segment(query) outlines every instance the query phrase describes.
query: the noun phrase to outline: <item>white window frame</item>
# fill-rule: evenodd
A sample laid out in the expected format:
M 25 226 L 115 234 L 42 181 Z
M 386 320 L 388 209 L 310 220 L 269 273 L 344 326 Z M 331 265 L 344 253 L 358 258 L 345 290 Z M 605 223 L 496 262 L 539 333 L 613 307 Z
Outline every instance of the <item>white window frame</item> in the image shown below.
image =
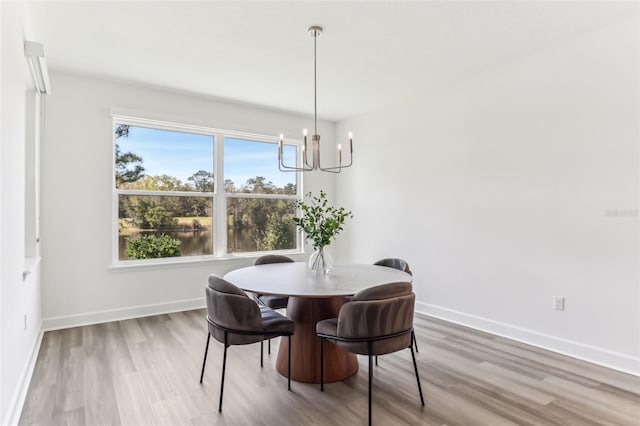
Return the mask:
M 224 186 L 224 141 L 225 137 L 251 141 L 272 143 L 278 145 L 279 137 L 238 131 L 164 121 L 111 113 L 112 121 L 111 131 L 112 135 L 112 180 L 111 184 L 113 193 L 112 208 L 112 216 L 113 220 L 112 231 L 113 238 L 112 247 L 112 264 L 117 266 L 157 264 L 167 264 L 222 259 L 255 257 L 270 253 L 289 254 L 296 254 L 303 253 L 304 247 L 302 236 L 296 232 L 296 247 L 292 249 L 258 252 L 227 253 L 227 198 L 234 198 L 302 200 L 303 188 L 303 173 L 296 172 L 296 195 L 276 194 L 226 193 Z M 168 191 L 125 190 L 116 188 L 115 171 L 115 146 L 116 142 L 114 128 L 119 124 L 156 129 L 199 134 L 213 137 L 213 154 L 214 192 L 198 192 L 192 193 Z M 150 259 L 119 260 L 118 195 L 198 196 L 211 197 L 213 205 L 212 211 L 213 255 L 185 256 Z M 302 140 L 286 138 L 283 143 L 296 146 L 296 160 L 299 165 L 302 159 L 301 154 Z
M 32 272 L 41 260 L 40 246 L 40 154 L 43 137 L 43 130 L 45 107 L 45 95 L 35 90 L 28 90 L 25 95 L 26 108 L 25 149 L 25 215 L 23 283 Z

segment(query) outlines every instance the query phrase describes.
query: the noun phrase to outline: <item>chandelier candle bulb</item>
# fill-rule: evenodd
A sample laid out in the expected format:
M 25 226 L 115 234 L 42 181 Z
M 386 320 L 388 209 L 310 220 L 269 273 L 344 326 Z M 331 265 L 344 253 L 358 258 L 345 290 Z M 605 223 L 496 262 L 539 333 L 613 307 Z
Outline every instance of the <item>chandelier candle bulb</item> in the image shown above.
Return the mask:
M 303 149 L 303 153 L 307 154 L 306 153 L 307 137 L 307 128 L 303 129 L 303 137 L 304 135 L 303 144 L 304 142 Z M 306 157 L 305 158 L 306 160 Z
M 339 161 L 339 163 L 342 163 L 342 148 L 341 144 L 338 144 Z

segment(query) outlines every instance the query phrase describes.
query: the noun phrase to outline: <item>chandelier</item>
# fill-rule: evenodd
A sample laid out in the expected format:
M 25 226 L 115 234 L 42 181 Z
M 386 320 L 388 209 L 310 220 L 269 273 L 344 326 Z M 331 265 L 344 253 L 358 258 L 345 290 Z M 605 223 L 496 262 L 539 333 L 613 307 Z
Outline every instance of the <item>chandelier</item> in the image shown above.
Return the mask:
M 317 61 L 316 56 L 316 45 L 317 37 L 322 33 L 322 28 L 318 26 L 311 26 L 308 30 L 309 35 L 314 38 L 314 132 L 311 143 L 311 164 L 308 160 L 307 133 L 307 129 L 303 129 L 302 162 L 302 167 L 298 167 L 288 166 L 284 164 L 283 155 L 284 134 L 280 134 L 278 150 L 279 171 L 294 172 L 299 172 L 320 170 L 325 172 L 338 173 L 344 168 L 350 167 L 353 161 L 352 132 L 349 133 L 349 163 L 343 165 L 342 160 L 342 145 L 338 143 L 338 166 L 322 167 L 321 163 L 320 146 L 320 136 L 317 130 L 317 102 L 316 65 Z

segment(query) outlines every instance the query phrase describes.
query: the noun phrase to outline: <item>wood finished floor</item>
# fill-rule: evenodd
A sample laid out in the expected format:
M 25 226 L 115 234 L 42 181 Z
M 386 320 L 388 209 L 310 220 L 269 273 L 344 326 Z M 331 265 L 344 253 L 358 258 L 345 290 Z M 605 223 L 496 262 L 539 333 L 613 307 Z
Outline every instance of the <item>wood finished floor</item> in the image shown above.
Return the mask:
M 345 381 L 327 385 L 323 394 L 317 385 L 292 382 L 292 393 L 286 390 L 286 378 L 275 371 L 277 339 L 272 342 L 272 355 L 265 355 L 265 368 L 259 367 L 259 344 L 229 348 L 222 415 L 217 412 L 223 346 L 212 340 L 203 386 L 198 383 L 206 336 L 204 310 L 184 312 L 47 332 L 44 337 L 20 421 L 22 425 L 362 425 L 367 421 L 367 359 L 361 356 L 359 374 Z M 419 317 L 415 324 L 420 352 L 417 356 L 426 403 L 421 408 L 409 350 L 381 357 L 374 371 L 374 425 L 640 425 L 640 379 L 635 377 L 506 339 L 427 317 Z

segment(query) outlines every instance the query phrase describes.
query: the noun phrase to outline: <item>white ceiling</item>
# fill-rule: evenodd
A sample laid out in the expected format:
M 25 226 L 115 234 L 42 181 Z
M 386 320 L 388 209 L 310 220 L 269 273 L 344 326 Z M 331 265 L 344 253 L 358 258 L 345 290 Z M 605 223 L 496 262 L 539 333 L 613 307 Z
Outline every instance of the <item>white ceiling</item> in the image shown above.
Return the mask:
M 520 55 L 524 55 L 584 32 L 588 32 L 638 13 L 638 3 L 586 2 L 399 2 L 325 2 L 263 1 L 259 2 L 181 1 L 132 2 L 128 1 L 29 2 L 35 40 L 44 43 L 50 69 L 118 79 L 304 113 L 313 113 L 313 40 L 306 32 L 310 25 L 321 25 L 325 30 L 318 40 L 318 114 L 322 119 L 337 120 L 362 113 L 418 91 L 426 91 Z

